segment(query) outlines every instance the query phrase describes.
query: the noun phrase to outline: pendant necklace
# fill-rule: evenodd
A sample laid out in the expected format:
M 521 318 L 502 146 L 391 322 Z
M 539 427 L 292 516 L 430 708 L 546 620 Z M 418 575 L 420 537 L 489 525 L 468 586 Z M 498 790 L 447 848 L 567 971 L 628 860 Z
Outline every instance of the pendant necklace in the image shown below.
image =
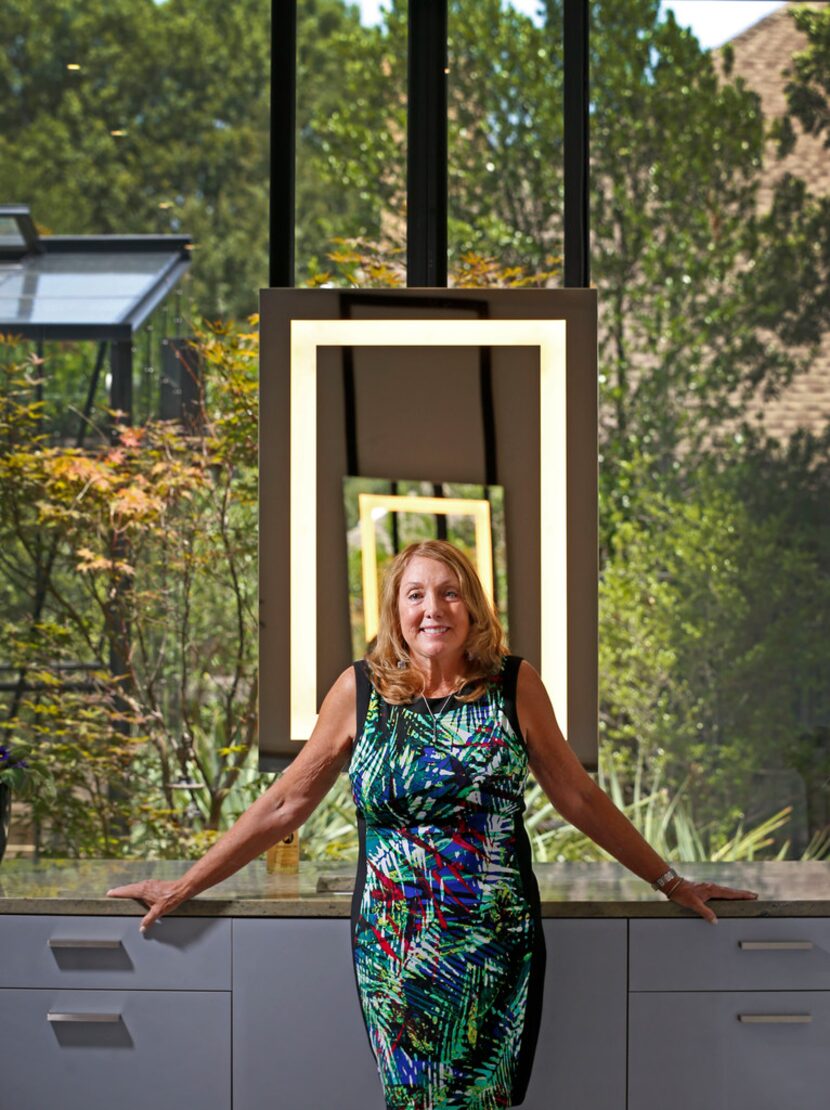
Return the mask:
M 437 742 L 438 732 L 438 718 L 442 715 L 451 699 L 455 695 L 453 690 L 447 697 L 439 710 L 437 715 L 433 712 L 425 695 L 421 695 L 428 711 L 433 720 L 433 743 Z

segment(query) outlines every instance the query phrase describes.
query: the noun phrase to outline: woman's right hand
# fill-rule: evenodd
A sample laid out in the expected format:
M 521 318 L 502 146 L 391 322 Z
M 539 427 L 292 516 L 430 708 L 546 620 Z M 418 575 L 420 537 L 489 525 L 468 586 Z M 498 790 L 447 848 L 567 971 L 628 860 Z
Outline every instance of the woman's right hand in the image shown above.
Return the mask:
M 106 892 L 108 897 L 116 897 L 134 899 L 149 907 L 149 911 L 144 917 L 140 925 L 140 930 L 143 934 L 153 923 L 161 919 L 163 915 L 170 912 L 187 900 L 187 896 L 178 880 L 145 880 L 113 888 Z

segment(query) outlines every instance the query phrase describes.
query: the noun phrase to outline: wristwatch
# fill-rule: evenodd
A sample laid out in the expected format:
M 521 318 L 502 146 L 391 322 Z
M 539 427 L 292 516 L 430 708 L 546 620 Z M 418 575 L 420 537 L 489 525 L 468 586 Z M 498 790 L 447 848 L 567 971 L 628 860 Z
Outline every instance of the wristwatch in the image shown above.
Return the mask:
M 668 884 L 673 882 L 680 877 L 674 869 L 669 866 L 669 869 L 654 882 L 650 884 L 654 890 L 663 891 Z

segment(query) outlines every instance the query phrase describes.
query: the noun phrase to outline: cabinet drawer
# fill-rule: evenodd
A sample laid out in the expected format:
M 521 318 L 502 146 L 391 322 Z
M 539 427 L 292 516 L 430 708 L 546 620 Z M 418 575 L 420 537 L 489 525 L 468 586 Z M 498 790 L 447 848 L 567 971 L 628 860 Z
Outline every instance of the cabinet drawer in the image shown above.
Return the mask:
M 230 994 L 226 992 L 0 990 L 0 1028 L 2 1032 L 3 1055 L 0 1103 L 4 1110 L 84 1110 L 116 1106 L 121 1110 L 182 1110 L 183 1106 L 207 1110 L 230 1110 Z M 63 1021 L 49 1020 L 49 1014 L 65 1016 Z
M 806 1110 L 827 1110 L 830 1083 L 830 992 L 662 992 L 629 995 L 629 1110 L 701 1110 L 781 1110 L 782 1106 Z
M 227 920 L 170 917 L 151 928 L 145 936 L 138 931 L 138 918 L 0 915 L 0 988 L 109 988 L 230 990 L 231 979 L 231 923 Z
M 713 927 L 702 920 L 670 920 L 640 919 L 630 921 L 629 946 L 629 990 L 636 991 L 724 990 L 830 990 L 830 920 L 823 918 L 730 919 L 721 918 Z

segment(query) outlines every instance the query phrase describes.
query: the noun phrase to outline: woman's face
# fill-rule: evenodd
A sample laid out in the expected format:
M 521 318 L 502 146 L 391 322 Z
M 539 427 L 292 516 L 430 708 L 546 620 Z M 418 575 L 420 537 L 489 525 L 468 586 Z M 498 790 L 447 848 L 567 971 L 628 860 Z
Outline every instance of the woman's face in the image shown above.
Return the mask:
M 409 562 L 402 577 L 398 597 L 398 609 L 401 628 L 412 657 L 417 661 L 444 660 L 463 655 L 470 628 L 470 616 L 461 595 L 458 577 L 452 569 L 440 561 L 423 556 L 415 556 Z

